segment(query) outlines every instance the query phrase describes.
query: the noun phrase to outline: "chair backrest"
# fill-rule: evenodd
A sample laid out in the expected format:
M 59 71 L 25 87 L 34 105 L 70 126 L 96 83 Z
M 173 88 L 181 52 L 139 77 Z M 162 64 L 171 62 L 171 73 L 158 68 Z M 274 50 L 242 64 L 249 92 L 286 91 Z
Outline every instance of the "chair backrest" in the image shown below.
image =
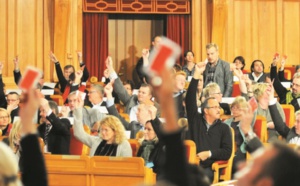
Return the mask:
M 194 164 L 199 164 L 199 161 L 196 156 L 196 145 L 194 141 L 190 140 L 184 140 L 184 144 L 185 146 L 187 159 L 189 163 Z
M 290 71 L 291 73 L 291 77 L 289 78 L 285 76 L 286 79 L 290 79 L 294 76 L 295 72 L 295 65 L 285 65 L 284 71 Z
M 57 103 L 58 106 L 62 106 L 64 102 L 63 101 L 63 97 L 60 95 L 51 95 L 50 98 Z
M 289 80 L 292 79 L 292 74 L 291 76 L 292 73 L 290 69 L 285 69 L 284 71 L 284 75 L 285 79 Z
M 146 185 L 151 185 L 155 184 L 155 175 L 152 170 L 144 166 L 144 160 L 139 157 L 132 157 L 128 158 L 120 157 L 95 156 L 90 158 L 91 164 L 90 162 L 91 168 L 90 166 L 91 172 L 91 185 L 99 185 L 100 182 L 102 186 L 103 185 L 112 185 L 117 186 L 132 185 L 136 185 L 142 183 Z
M 90 167 L 90 159 L 88 156 L 58 155 L 45 154 L 44 156 L 47 169 L 47 173 L 48 177 L 49 185 L 54 186 L 68 185 L 77 186 L 90 186 L 90 177 L 89 173 Z
M 132 150 L 132 156 L 135 157 L 137 156 L 138 151 L 140 147 L 140 144 L 137 139 L 128 139 L 129 142 L 131 146 Z
M 267 142 L 268 138 L 267 125 L 267 121 L 265 117 L 263 116 L 257 115 L 256 118 L 255 125 L 254 123 L 253 129 L 254 131 L 257 136 L 261 141 L 263 143 Z
M 71 139 L 70 140 L 70 145 L 69 152 L 70 150 L 70 155 L 88 155 L 89 153 L 89 147 L 85 145 L 81 142 L 75 138 L 74 133 L 74 129 L 72 128 L 70 128 Z M 90 134 L 90 130 L 88 126 L 86 125 L 84 125 L 84 129 L 86 133 Z
M 286 120 L 286 125 L 290 128 L 292 128 L 294 125 L 294 121 L 295 117 L 294 119 L 295 116 L 294 115 L 295 111 L 294 106 L 293 106 L 289 104 L 281 104 L 281 106 L 283 109 L 285 114 Z
M 233 89 L 231 98 L 232 97 L 236 97 L 241 95 L 240 87 L 239 86 L 239 82 L 234 82 L 233 85 Z

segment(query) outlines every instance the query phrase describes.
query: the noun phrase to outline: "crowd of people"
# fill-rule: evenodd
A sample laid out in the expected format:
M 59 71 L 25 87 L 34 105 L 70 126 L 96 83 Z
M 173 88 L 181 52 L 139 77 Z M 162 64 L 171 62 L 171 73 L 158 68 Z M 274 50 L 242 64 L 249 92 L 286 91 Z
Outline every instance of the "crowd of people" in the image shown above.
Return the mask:
M 80 71 L 75 71 L 75 66 L 67 65 L 62 69 L 59 62 L 54 53 L 50 52 L 49 56 L 55 67 L 57 75 L 59 81 L 57 85 L 63 100 L 64 105 L 59 105 L 49 97 L 42 94 L 40 89 L 52 89 L 44 85 L 43 76 L 37 86 L 27 92 L 20 93 L 15 92 L 5 93 L 5 85 L 2 78 L 3 63 L 0 63 L 0 131 L 2 136 L 8 136 L 2 140 L 7 146 L 0 143 L 0 185 L 19 184 L 18 171 L 22 171 L 22 181 L 24 185 L 47 185 L 47 177 L 44 160 L 39 145 L 38 138 L 43 139 L 45 145 L 43 151 L 45 153 L 68 155 L 72 128 L 77 139 L 90 148 L 89 156 L 105 156 L 132 157 L 132 149 L 127 138 L 138 139 L 141 144 L 136 156 L 144 158 L 145 166 L 153 169 L 156 174 L 157 181 L 169 184 L 182 185 L 209 185 L 214 179 L 213 163 L 220 160 L 228 160 L 231 156 L 232 149 L 235 149 L 232 171 L 233 179 L 237 179 L 237 185 L 299 185 L 300 181 L 297 174 L 300 169 L 300 156 L 298 152 L 279 142 L 280 134 L 286 143 L 300 145 L 300 65 L 296 66 L 292 80 L 285 80 L 283 73 L 286 59 L 282 59 L 280 69 L 277 73 L 277 65 L 281 58 L 277 54 L 273 59 L 270 73 L 265 72 L 264 63 L 260 60 L 254 60 L 248 72 L 246 68 L 245 59 L 241 56 L 236 57 L 231 64 L 219 58 L 219 47 L 212 42 L 206 45 L 207 60 L 203 62 L 194 62 L 194 51 L 188 50 L 184 54 L 186 64 L 182 67 L 177 64 L 171 69 L 164 69 L 156 75 L 163 81 L 160 85 L 152 84 L 152 78 L 146 74 L 143 68 L 149 64 L 149 54 L 151 50 L 143 49 L 141 58 L 138 62 L 135 70 L 139 78 L 122 82 L 115 70 L 112 58 L 108 57 L 105 63 L 107 68 L 104 72 L 105 82 L 92 84 L 88 89 L 86 85 L 90 75 L 83 61 L 81 52 L 77 52 Z M 252 129 L 258 115 L 265 117 L 267 122 L 268 140 L 272 145 L 265 147 Z M 183 141 L 186 139 L 194 141 L 199 162 L 197 165 L 187 164 Z M 291 104 L 295 110 L 295 122 L 293 128 L 288 128 L 281 104 Z M 233 102 L 229 104 L 221 101 L 223 97 L 231 97 L 233 91 L 234 75 L 238 79 L 241 95 L 234 98 Z M 17 84 L 22 78 L 19 58 L 15 57 L 14 62 L 14 77 Z M 253 162 L 241 166 L 246 160 L 246 152 L 253 154 Z M 161 36 L 153 37 L 152 47 L 159 47 Z M 281 81 L 290 81 L 292 86 L 288 89 L 282 86 Z M 84 124 L 90 129 L 90 135 L 84 131 Z M 186 121 L 186 125 L 182 128 L 177 122 Z M 249 100 L 255 100 L 257 105 L 249 104 Z M 221 115 L 229 116 L 226 120 L 222 120 Z M 122 117 L 123 113 L 129 115 L 127 119 Z M 279 101 L 273 97 L 276 91 Z M 124 109 L 122 114 L 119 108 L 120 104 Z M 133 89 L 138 89 L 138 93 L 134 94 Z M 233 134 L 235 141 L 231 143 Z M 30 162 L 34 162 L 35 166 L 31 166 Z M 107 114 L 102 111 L 107 109 Z M 74 118 L 74 123 L 69 118 Z M 231 128 L 235 131 L 232 135 Z M 125 131 L 130 132 L 127 136 Z

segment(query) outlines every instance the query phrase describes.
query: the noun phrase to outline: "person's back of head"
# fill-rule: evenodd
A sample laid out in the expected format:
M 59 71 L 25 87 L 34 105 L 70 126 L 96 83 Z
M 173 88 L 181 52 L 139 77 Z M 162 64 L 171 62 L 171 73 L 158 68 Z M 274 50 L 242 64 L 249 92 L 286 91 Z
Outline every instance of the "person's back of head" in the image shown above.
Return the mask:
M 300 184 L 300 179 L 299 175 L 300 169 L 300 156 L 293 149 L 289 147 L 284 144 L 278 143 L 274 143 L 273 146 L 276 149 L 277 153 L 273 158 L 265 164 L 260 176 L 270 177 L 273 181 L 273 186 L 295 186 Z
M 18 164 L 15 157 L 14 158 L 15 155 L 9 147 L 5 144 L 1 142 L 0 143 L 0 186 L 16 186 L 21 185 L 20 181 L 18 179 L 18 173 L 19 169 L 18 168 Z

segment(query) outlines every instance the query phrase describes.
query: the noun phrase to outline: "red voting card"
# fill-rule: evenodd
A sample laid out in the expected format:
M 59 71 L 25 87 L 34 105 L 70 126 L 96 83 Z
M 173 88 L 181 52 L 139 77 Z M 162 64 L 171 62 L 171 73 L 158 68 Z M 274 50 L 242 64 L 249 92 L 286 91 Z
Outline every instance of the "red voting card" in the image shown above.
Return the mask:
M 279 57 L 279 53 L 278 52 L 274 54 L 274 58 L 275 58 Z
M 33 67 L 27 67 L 27 68 L 24 75 L 20 81 L 19 84 L 19 88 L 24 91 L 26 91 L 30 89 L 35 86 L 38 82 L 41 76 L 41 72 L 37 69 Z
M 256 100 L 255 97 L 253 97 L 248 101 L 251 107 L 253 113 L 258 107 L 258 105 Z
M 172 68 L 180 54 L 181 54 L 181 49 L 179 45 L 167 38 L 166 37 L 162 37 L 160 44 L 160 46 L 156 49 L 155 47 L 151 52 L 149 58 L 149 65 L 145 70 L 148 75 L 150 72 L 150 76 L 153 76 L 158 72 L 165 68 Z

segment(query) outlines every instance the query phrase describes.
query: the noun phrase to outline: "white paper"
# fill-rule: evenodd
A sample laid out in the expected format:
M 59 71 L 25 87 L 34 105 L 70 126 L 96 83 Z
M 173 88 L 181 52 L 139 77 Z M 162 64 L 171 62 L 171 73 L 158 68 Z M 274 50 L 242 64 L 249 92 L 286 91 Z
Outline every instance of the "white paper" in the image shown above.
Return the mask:
M 190 82 L 192 80 L 192 76 L 188 76 L 187 81 L 188 82 Z
M 198 107 L 198 113 L 201 113 L 201 107 Z
M 291 82 L 281 82 L 281 83 L 284 87 L 288 89 L 291 88 Z
M 54 88 L 56 84 L 57 83 L 48 82 L 44 82 L 43 86 L 46 86 L 51 88 L 54 89 Z
M 139 89 L 133 89 L 132 94 L 134 95 L 138 95 Z
M 54 90 L 52 89 L 42 89 L 41 92 L 43 95 L 53 95 L 54 94 Z
M 233 76 L 233 80 L 234 82 L 238 82 L 239 80 L 240 79 L 236 76 Z
M 63 119 L 64 118 L 69 120 L 71 125 L 75 124 L 74 123 L 74 118 L 72 117 L 60 117 L 60 119 Z
M 165 123 L 165 118 L 159 118 L 159 119 L 161 123 Z
M 233 100 L 234 102 L 235 97 L 223 97 L 221 103 L 225 103 L 232 104 Z
M 125 133 L 126 138 L 129 139 L 130 139 L 131 133 L 131 131 L 126 130 Z

